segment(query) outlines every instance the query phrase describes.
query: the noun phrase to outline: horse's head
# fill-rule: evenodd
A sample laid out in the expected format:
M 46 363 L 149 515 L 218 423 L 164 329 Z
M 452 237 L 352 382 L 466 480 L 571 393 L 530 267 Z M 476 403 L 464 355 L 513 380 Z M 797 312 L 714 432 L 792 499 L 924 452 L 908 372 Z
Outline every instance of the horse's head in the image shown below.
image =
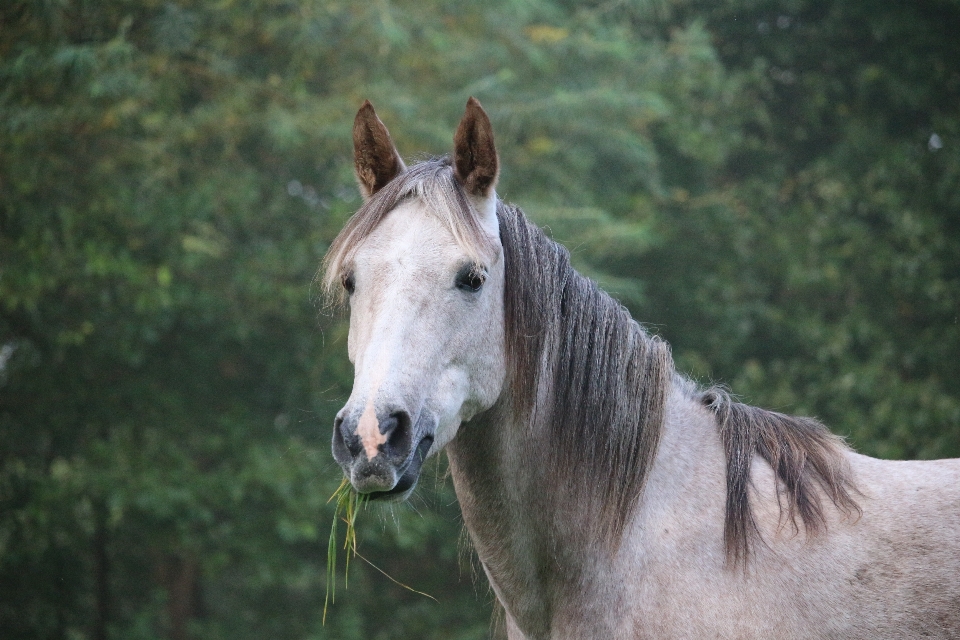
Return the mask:
M 342 287 L 350 309 L 348 352 L 356 371 L 352 393 L 335 420 L 332 453 L 357 491 L 371 495 L 405 497 L 416 484 L 424 459 L 451 441 L 461 423 L 495 404 L 504 382 L 503 296 L 504 264 L 496 212 L 498 163 L 490 121 L 478 102 L 471 97 L 455 136 L 453 160 L 428 161 L 406 169 L 387 130 L 367 101 L 359 111 L 354 124 L 355 171 L 365 203 L 340 233 L 327 255 L 325 279 L 327 290 Z

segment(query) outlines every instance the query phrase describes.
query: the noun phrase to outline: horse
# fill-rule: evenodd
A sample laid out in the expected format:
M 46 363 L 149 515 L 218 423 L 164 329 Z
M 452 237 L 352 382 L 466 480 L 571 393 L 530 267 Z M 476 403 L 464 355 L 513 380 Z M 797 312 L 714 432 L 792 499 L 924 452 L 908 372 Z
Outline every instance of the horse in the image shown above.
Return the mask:
M 353 128 L 355 173 L 364 202 L 330 246 L 320 273 L 325 292 L 349 308 L 348 355 L 356 370 L 352 392 L 333 423 L 332 454 L 356 491 L 372 499 L 403 500 L 414 490 L 424 460 L 444 449 L 466 528 L 502 610 L 510 639 L 758 638 L 960 638 L 960 460 L 883 461 L 857 454 L 818 421 L 747 406 L 721 387 L 702 387 L 675 371 L 668 344 L 639 325 L 625 308 L 572 268 L 568 252 L 495 193 L 500 167 L 490 120 L 478 101 L 471 97 L 454 136 L 453 154 L 407 167 L 369 100 L 358 111 Z

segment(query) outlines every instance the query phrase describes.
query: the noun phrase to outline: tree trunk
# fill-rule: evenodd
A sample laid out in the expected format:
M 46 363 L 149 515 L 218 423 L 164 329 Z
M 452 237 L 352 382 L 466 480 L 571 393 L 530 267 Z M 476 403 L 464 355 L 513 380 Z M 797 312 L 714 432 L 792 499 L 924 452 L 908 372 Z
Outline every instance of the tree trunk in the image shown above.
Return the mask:
M 168 556 L 159 563 L 159 580 L 167 594 L 167 616 L 169 624 L 169 640 L 189 640 L 188 626 L 190 619 L 198 615 L 198 595 L 197 584 L 199 576 L 198 571 L 198 564 L 195 560 L 178 556 Z
M 94 586 L 95 613 L 92 636 L 93 640 L 108 640 L 108 625 L 110 617 L 110 603 L 109 574 L 110 568 L 108 550 L 107 514 L 105 504 L 97 503 L 95 507 L 95 528 L 93 540 Z

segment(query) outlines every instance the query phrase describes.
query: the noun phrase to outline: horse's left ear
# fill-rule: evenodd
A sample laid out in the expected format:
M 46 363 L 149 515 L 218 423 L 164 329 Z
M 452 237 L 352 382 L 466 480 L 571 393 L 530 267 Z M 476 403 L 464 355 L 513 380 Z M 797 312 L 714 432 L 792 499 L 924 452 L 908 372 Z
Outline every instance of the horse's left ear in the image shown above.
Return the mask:
M 498 178 L 499 162 L 494 142 L 492 126 L 488 117 L 479 102 L 471 96 L 467 102 L 465 112 L 454 137 L 454 165 L 456 178 L 463 186 L 468 194 L 485 198 L 492 194 Z

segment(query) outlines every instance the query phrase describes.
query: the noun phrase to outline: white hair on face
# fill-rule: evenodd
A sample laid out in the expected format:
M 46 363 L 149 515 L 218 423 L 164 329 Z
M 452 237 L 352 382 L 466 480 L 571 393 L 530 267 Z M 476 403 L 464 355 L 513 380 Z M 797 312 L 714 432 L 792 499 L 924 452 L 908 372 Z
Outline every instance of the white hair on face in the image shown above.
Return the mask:
M 329 300 L 342 300 L 340 285 L 352 257 L 360 245 L 387 214 L 405 200 L 415 198 L 421 200 L 429 211 L 439 219 L 452 234 L 456 242 L 474 263 L 481 265 L 497 252 L 496 241 L 482 225 L 477 214 L 472 209 L 471 199 L 456 179 L 450 159 L 443 157 L 420 163 L 403 172 L 382 188 L 353 215 L 333 242 L 324 259 L 319 276 L 325 294 Z

